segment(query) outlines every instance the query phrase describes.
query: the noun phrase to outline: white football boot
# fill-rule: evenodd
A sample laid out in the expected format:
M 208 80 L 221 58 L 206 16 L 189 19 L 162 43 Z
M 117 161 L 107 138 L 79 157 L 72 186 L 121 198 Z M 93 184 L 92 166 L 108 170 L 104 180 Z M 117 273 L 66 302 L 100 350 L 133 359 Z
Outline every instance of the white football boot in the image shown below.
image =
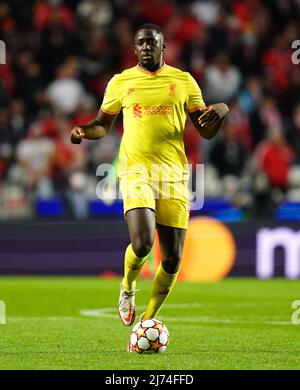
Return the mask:
M 125 326 L 130 326 L 134 323 L 136 315 L 135 298 L 135 294 L 137 290 L 136 290 L 129 292 L 125 291 L 121 285 L 119 300 L 118 309 L 119 316 L 121 320 Z

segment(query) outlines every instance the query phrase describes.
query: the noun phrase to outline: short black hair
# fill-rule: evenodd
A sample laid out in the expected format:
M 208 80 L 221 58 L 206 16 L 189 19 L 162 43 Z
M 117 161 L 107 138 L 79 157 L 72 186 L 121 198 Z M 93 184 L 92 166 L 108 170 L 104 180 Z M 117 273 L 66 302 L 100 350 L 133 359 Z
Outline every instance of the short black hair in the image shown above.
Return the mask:
M 144 29 L 148 29 L 156 31 L 159 35 L 160 34 L 164 35 L 162 28 L 158 25 L 153 23 L 146 23 L 144 24 L 143 24 L 137 28 L 135 34 L 137 34 L 137 32 Z

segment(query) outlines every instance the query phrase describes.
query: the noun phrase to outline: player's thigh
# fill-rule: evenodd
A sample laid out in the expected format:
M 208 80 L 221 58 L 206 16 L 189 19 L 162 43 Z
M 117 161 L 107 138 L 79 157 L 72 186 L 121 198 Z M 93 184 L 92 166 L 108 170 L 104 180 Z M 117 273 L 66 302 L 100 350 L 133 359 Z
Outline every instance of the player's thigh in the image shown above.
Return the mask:
M 164 190 L 160 190 L 160 195 L 156 200 L 156 222 L 161 225 L 168 226 L 181 229 L 187 229 L 188 225 L 189 215 L 188 192 L 187 183 L 183 182 L 177 182 L 173 183 L 169 183 L 169 191 Z
M 145 207 L 140 207 L 138 208 L 131 209 L 126 212 L 125 216 L 133 249 L 137 256 L 142 257 L 146 256 L 150 251 L 153 245 L 154 240 L 155 228 L 155 213 L 153 209 Z
M 135 174 L 129 174 L 122 177 L 120 181 L 120 187 L 122 195 L 124 210 L 125 217 L 127 213 L 130 210 L 142 208 L 147 208 L 155 210 L 155 200 L 153 191 L 148 179 L 148 178 L 141 175 Z

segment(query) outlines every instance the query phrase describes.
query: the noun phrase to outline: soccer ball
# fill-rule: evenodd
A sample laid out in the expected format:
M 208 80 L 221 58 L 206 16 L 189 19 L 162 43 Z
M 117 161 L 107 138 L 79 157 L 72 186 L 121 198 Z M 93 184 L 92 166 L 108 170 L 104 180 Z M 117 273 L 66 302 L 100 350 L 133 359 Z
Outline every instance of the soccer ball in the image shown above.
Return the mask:
M 146 353 L 161 353 L 165 351 L 169 343 L 169 333 L 167 328 L 161 321 L 154 319 L 147 319 L 139 322 L 133 327 L 130 338 L 128 348 L 129 352 Z

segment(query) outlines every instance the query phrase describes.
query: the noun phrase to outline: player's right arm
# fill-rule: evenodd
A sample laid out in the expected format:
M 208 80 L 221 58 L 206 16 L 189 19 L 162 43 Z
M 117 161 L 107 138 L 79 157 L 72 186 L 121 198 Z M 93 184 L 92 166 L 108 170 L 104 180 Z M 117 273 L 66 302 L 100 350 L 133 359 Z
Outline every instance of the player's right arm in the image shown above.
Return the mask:
M 72 143 L 80 143 L 83 138 L 95 140 L 103 138 L 110 130 L 115 120 L 122 108 L 119 93 L 120 86 L 118 80 L 119 80 L 118 75 L 112 77 L 107 86 L 102 103 L 96 118 L 90 122 L 84 125 L 74 127 L 71 131 L 70 137 Z
M 110 130 L 118 114 L 114 115 L 108 114 L 102 111 L 101 107 L 96 118 L 88 123 L 84 125 L 79 126 L 75 126 L 71 131 L 70 138 L 72 143 L 79 144 L 83 138 L 88 139 L 95 140 L 103 138 Z

